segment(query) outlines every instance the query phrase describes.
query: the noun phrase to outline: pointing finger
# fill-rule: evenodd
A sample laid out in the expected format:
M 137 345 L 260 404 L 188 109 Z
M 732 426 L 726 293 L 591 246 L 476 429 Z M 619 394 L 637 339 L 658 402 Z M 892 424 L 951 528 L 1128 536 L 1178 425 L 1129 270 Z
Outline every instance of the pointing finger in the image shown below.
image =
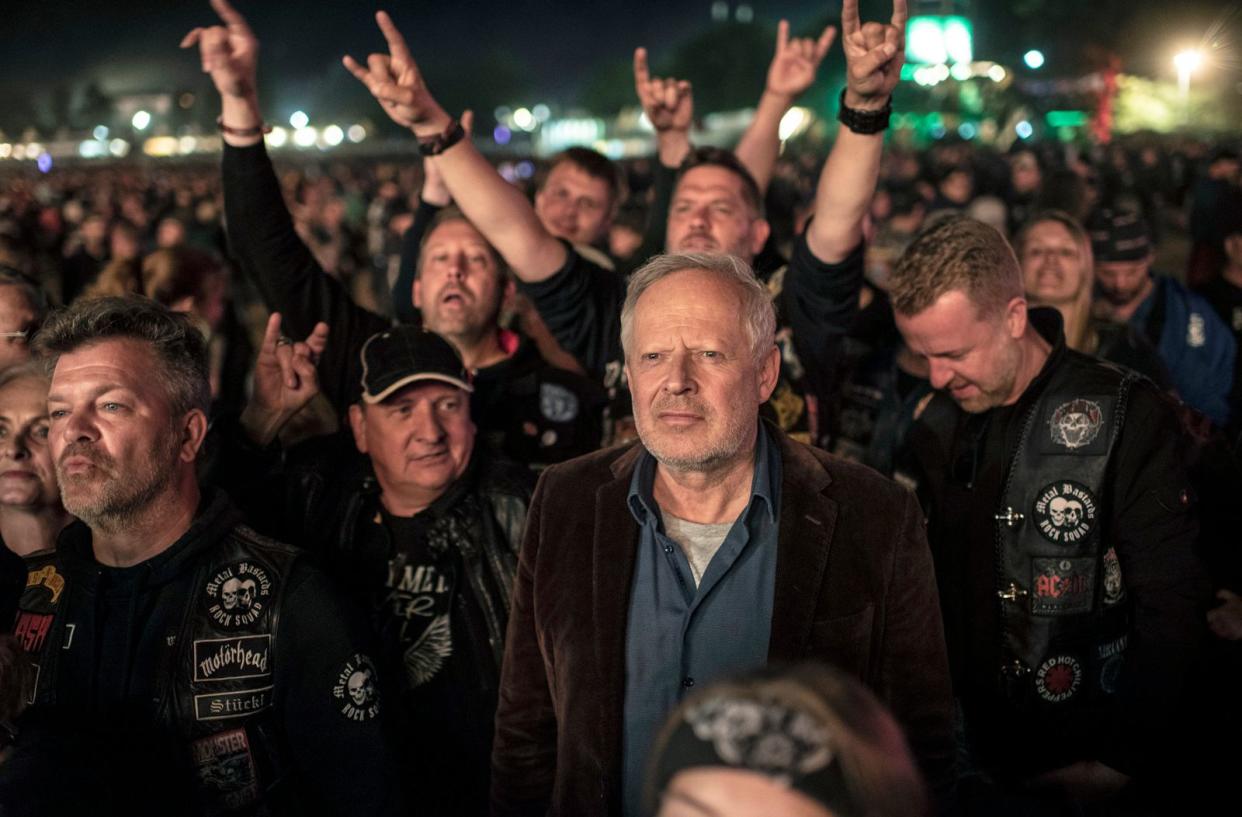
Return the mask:
M 778 24 L 777 35 L 777 44 L 776 49 L 778 54 L 784 51 L 788 43 L 789 35 L 789 24 L 787 20 L 781 19 Z
M 827 26 L 818 39 L 815 47 L 814 58 L 817 62 L 822 60 L 827 53 L 835 39 L 836 35 L 836 28 L 833 26 Z
M 413 64 L 413 59 L 404 38 L 387 13 L 379 10 L 376 15 L 377 22 L 388 44 L 390 53 L 394 58 L 401 59 Z
M 895 27 L 903 31 L 908 19 L 907 0 L 893 0 L 893 14 L 891 20 L 891 24 Z
M 326 349 L 330 329 L 328 324 L 324 322 L 318 322 L 314 327 L 311 333 L 306 339 L 305 344 L 311 353 L 316 357 Z
M 282 318 L 280 313 L 276 312 L 270 315 L 266 325 L 260 348 L 261 354 L 274 354 L 280 334 L 280 330 Z
M 211 0 L 212 7 L 223 21 L 231 28 L 238 29 L 246 33 L 251 33 L 250 27 L 244 17 L 229 4 L 228 0 Z
M 858 6 L 858 0 L 843 0 L 841 18 L 842 26 L 842 30 L 846 36 L 850 36 L 860 28 L 860 24 Z
M 650 77 L 647 52 L 645 48 L 639 47 L 634 52 L 633 66 L 636 86 L 641 94 L 643 88 L 650 81 Z
M 346 69 L 360 81 L 369 88 L 370 86 L 370 76 L 366 69 L 361 66 L 352 56 L 346 55 L 342 57 L 342 62 Z
M 192 46 L 199 41 L 203 29 L 200 27 L 193 29 L 185 35 L 179 46 L 181 48 L 187 48 Z

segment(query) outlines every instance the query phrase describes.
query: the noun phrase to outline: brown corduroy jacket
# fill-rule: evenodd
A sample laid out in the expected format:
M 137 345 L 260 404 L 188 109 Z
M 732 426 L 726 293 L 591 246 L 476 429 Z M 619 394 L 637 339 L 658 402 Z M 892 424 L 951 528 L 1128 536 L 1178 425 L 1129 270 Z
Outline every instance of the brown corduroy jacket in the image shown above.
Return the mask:
M 625 501 L 642 447 L 636 445 L 594 453 L 547 469 L 541 477 L 531 505 L 514 588 L 502 673 L 492 765 L 492 815 L 552 814 L 561 817 L 612 817 L 621 813 L 621 765 L 627 612 L 640 530 Z M 888 705 L 905 729 L 914 754 L 935 784 L 948 773 L 952 755 L 952 697 L 936 584 L 920 506 L 911 493 L 873 471 L 796 442 L 772 428 L 783 457 L 778 549 L 769 661 L 824 660 L 859 678 Z

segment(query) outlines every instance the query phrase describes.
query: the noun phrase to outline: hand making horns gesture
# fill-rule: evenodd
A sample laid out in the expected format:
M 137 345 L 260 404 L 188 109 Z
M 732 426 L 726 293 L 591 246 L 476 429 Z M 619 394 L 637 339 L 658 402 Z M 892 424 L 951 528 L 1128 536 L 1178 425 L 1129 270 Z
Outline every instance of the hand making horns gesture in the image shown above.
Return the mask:
M 419 137 L 432 136 L 442 132 L 451 119 L 430 93 L 420 71 L 409 50 L 405 40 L 387 13 L 379 10 L 376 15 L 377 22 L 387 42 L 389 54 L 374 53 L 369 55 L 365 67 L 348 55 L 343 58 L 344 65 L 371 93 L 394 122 L 410 129 Z
M 180 48 L 188 48 L 198 44 L 203 72 L 209 74 L 219 93 L 224 97 L 249 98 L 255 95 L 259 43 L 244 17 L 231 6 L 227 0 L 210 0 L 211 5 L 225 25 L 193 28 L 181 41 Z
M 831 47 L 836 35 L 836 29 L 833 25 L 825 28 L 818 39 L 804 38 L 793 38 L 789 36 L 790 27 L 787 20 L 782 19 L 778 24 L 776 50 L 767 74 L 766 91 L 790 99 L 798 98 L 814 82 L 818 68 Z
M 844 0 L 842 10 L 843 48 L 847 63 L 847 105 L 860 108 L 878 108 L 883 106 L 899 80 L 901 68 L 904 62 L 905 30 L 908 17 L 906 0 L 893 0 L 893 14 L 889 24 L 870 22 L 864 24 L 859 20 L 858 0 Z

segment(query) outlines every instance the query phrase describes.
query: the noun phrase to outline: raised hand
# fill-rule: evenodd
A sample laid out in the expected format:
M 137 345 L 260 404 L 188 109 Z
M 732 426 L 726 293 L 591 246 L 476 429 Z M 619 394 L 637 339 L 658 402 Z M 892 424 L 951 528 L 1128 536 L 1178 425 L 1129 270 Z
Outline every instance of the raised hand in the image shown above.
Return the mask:
M 281 314 L 273 313 L 269 319 L 254 368 L 254 392 L 242 416 L 242 423 L 255 442 L 264 445 L 271 441 L 288 420 L 308 403 L 319 391 L 316 365 L 327 344 L 329 328 L 326 323 L 318 322 L 305 341 L 295 343 L 281 335 Z
M 368 56 L 365 68 L 347 54 L 343 59 L 344 65 L 371 93 L 394 122 L 410 129 L 419 137 L 436 135 L 444 131 L 451 119 L 431 94 L 409 50 L 405 40 L 385 11 L 379 11 L 376 15 L 377 22 L 387 42 L 389 54 L 374 53 Z
M 899 80 L 901 68 L 904 62 L 905 30 L 908 17 L 906 0 L 893 0 L 893 13 L 889 24 L 870 22 L 863 25 L 859 19 L 858 0 L 843 0 L 842 15 L 843 48 L 847 64 L 846 104 L 853 108 L 876 109 L 883 107 Z
M 639 47 L 634 52 L 634 72 L 636 93 L 643 109 L 657 133 L 672 131 L 689 132 L 693 119 L 693 99 L 690 81 L 671 78 L 654 78 L 650 76 L 646 49 Z
M 835 39 L 837 29 L 832 26 L 826 27 L 818 39 L 804 38 L 790 38 L 788 21 L 782 19 L 778 25 L 776 50 L 767 75 L 766 91 L 791 100 L 802 94 L 814 82 L 818 68 Z
M 188 48 L 198 44 L 203 72 L 209 74 L 221 97 L 248 99 L 255 97 L 259 43 L 243 16 L 232 7 L 227 0 L 210 0 L 210 4 L 225 25 L 193 28 L 181 41 L 180 48 Z

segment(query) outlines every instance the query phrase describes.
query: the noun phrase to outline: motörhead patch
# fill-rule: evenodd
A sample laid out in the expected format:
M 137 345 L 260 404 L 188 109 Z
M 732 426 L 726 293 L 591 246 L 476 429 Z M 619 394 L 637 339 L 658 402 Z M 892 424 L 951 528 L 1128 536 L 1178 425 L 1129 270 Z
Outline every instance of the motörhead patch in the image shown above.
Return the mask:
M 190 754 L 202 796 L 202 800 L 218 807 L 209 811 L 242 809 L 259 802 L 260 788 L 256 768 L 245 728 L 237 728 L 197 739 L 190 744 Z
M 252 560 L 245 560 L 227 565 L 212 576 L 204 589 L 209 616 L 214 623 L 225 630 L 238 630 L 254 625 L 268 608 L 275 588 L 267 568 Z
M 1037 670 L 1035 678 L 1036 693 L 1044 700 L 1053 703 L 1059 703 L 1068 700 L 1075 695 L 1081 686 L 1083 675 L 1082 666 L 1076 658 L 1068 655 L 1063 655 L 1050 658 L 1044 661 Z
M 379 714 L 380 705 L 377 674 L 374 664 L 368 656 L 361 654 L 354 654 L 344 665 L 339 673 L 332 691 L 334 699 L 338 702 L 341 714 L 348 719 L 354 721 L 366 721 L 375 718 Z
M 1075 614 L 1090 611 L 1092 607 L 1095 570 L 1095 560 L 1091 557 L 1081 558 L 1032 558 L 1031 609 L 1032 614 L 1052 615 Z
M 1055 407 L 1043 421 L 1046 433 L 1040 436 L 1040 453 L 1090 455 L 1105 454 L 1110 434 L 1104 433 L 1106 423 L 1111 421 L 1114 399 L 1109 397 L 1079 398 L 1065 402 Z
M 1115 549 L 1111 547 L 1105 553 L 1102 560 L 1103 568 L 1103 603 L 1106 607 L 1115 605 L 1121 602 L 1125 596 L 1124 584 L 1120 564 Z
M 64 589 L 65 581 L 64 577 L 59 574 L 54 565 L 46 565 L 27 574 L 26 589 L 42 586 L 50 592 L 50 604 L 55 605 Z
M 269 662 L 271 650 L 271 634 L 262 634 L 220 639 L 200 639 L 193 642 L 194 681 L 198 682 L 231 680 L 264 677 L 270 677 Z
M 1042 536 L 1053 544 L 1074 545 L 1085 540 L 1095 529 L 1097 514 L 1097 502 L 1095 497 L 1085 485 L 1067 480 L 1062 480 L 1047 485 L 1039 491 L 1032 509 L 1032 516 Z

